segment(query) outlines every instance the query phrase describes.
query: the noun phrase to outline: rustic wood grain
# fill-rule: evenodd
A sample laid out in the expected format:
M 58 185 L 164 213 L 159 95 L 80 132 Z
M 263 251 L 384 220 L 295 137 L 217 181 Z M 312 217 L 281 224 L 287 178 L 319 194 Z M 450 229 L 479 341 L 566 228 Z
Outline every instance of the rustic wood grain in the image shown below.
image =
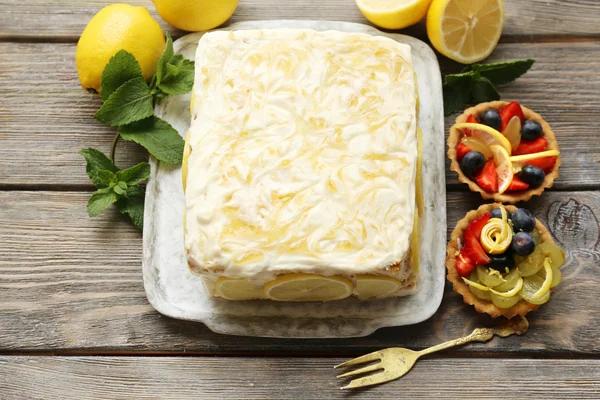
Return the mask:
M 528 0 L 505 0 L 506 18 L 503 40 L 534 40 L 548 38 L 581 37 L 599 37 L 600 27 L 596 19 L 600 13 L 600 4 L 594 0 Z M 87 23 L 96 12 L 112 2 L 107 0 L 83 0 L 75 2 L 67 0 L 34 1 L 4 0 L 0 2 L 3 11 L 0 15 L 0 39 L 50 40 L 76 41 Z M 289 0 L 282 1 L 266 0 L 241 0 L 238 8 L 229 23 L 246 20 L 296 19 L 327 20 L 338 20 L 351 22 L 368 23 L 356 6 L 354 0 L 333 0 L 323 1 Z M 146 7 L 163 28 L 177 35 L 182 34 L 164 22 L 156 13 L 154 5 L 148 0 L 132 0 L 127 3 Z M 405 31 L 410 34 L 425 38 L 424 22 Z
M 101 354 L 140 351 L 151 353 L 245 353 L 306 355 L 311 354 L 355 354 L 379 348 L 397 345 L 419 349 L 470 333 L 473 328 L 494 323 L 491 319 L 462 304 L 462 299 L 448 288 L 440 310 L 431 320 L 413 326 L 382 329 L 367 338 L 338 340 L 286 340 L 237 337 L 213 334 L 203 324 L 174 320 L 160 315 L 147 303 L 141 277 L 141 235 L 113 210 L 93 220 L 86 217 L 85 204 L 89 193 L 59 192 L 0 192 L 0 352 L 47 351 L 69 353 L 91 352 Z M 600 344 L 600 303 L 594 301 L 600 281 L 600 240 L 598 230 L 600 211 L 600 192 L 553 192 L 527 204 L 549 228 L 555 239 L 565 247 L 569 256 L 563 269 L 564 280 L 553 294 L 552 301 L 530 317 L 531 332 L 522 338 L 495 339 L 488 344 L 474 344 L 454 351 L 464 354 L 483 351 L 500 354 L 596 354 Z M 476 208 L 481 201 L 472 193 L 448 193 L 448 231 L 469 209 Z
M 479 358 L 424 359 L 418 362 L 410 373 L 399 380 L 382 385 L 352 392 L 343 392 L 339 389 L 341 381 L 336 379 L 332 366 L 346 360 L 339 358 L 179 358 L 175 357 L 153 358 L 129 357 L 0 357 L 0 397 L 5 400 L 59 399 L 157 399 L 172 398 L 181 399 L 298 399 L 345 399 L 358 396 L 362 399 L 402 398 L 411 399 L 429 399 L 433 398 L 456 399 L 472 398 L 489 399 L 569 399 L 598 398 L 600 394 L 600 360 L 483 359 Z
M 96 96 L 85 93 L 79 85 L 74 64 L 75 45 L 70 44 L 0 43 L 0 172 L 0 185 L 15 187 L 43 185 L 90 185 L 89 180 L 85 174 L 83 158 L 76 153 L 83 147 L 93 147 L 108 152 L 115 130 L 96 122 L 92 117 L 101 103 Z M 529 56 L 538 60 L 532 71 L 513 84 L 502 87 L 505 99 L 516 99 L 544 116 L 554 128 L 563 154 L 561 176 L 555 183 L 555 189 L 600 188 L 600 143 L 597 139 L 597 128 L 600 124 L 600 80 L 596 79 L 595 70 L 600 68 L 600 42 L 573 43 L 505 44 L 498 47 L 492 60 L 503 60 Z M 136 144 L 119 144 L 117 164 L 126 167 L 140 161 L 145 154 Z M 454 187 L 459 185 L 455 174 L 447 170 L 447 182 Z M 453 116 L 446 119 L 446 128 L 453 124 Z M 444 68 L 451 71 L 455 66 L 445 62 Z

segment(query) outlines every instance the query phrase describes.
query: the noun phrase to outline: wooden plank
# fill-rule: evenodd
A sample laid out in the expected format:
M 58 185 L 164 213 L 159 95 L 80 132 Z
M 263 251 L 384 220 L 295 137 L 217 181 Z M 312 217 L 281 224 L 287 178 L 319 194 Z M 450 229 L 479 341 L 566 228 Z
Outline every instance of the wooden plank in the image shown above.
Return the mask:
M 98 98 L 83 91 L 79 85 L 74 65 L 75 46 L 70 44 L 0 43 L 0 172 L 0 185 L 26 186 L 45 185 L 90 185 L 85 173 L 83 158 L 76 153 L 83 147 L 93 147 L 108 152 L 115 130 L 93 120 L 93 115 L 100 105 Z M 555 188 L 597 188 L 600 181 L 600 143 L 597 139 L 596 127 L 600 125 L 600 115 L 597 111 L 600 107 L 600 81 L 594 78 L 594 70 L 600 67 L 600 42 L 581 43 L 507 44 L 500 46 L 493 56 L 494 61 L 523 57 L 532 57 L 538 60 L 533 70 L 514 84 L 502 88 L 505 98 L 518 100 L 542 114 L 554 128 L 563 152 L 563 164 L 560 177 L 555 183 Z M 144 154 L 136 144 L 119 145 L 117 164 L 124 167 L 140 161 Z M 447 170 L 447 183 L 458 184 L 455 174 Z M 453 123 L 453 116 L 446 119 L 447 128 Z M 445 63 L 445 70 L 456 68 Z
M 462 299 L 447 288 L 441 308 L 431 320 L 413 326 L 381 329 L 367 338 L 336 340 L 290 340 L 237 337 L 213 334 L 203 324 L 174 320 L 160 315 L 147 303 L 141 277 L 141 235 L 113 210 L 93 220 L 86 217 L 85 206 L 89 192 L 0 192 L 0 327 L 0 352 L 48 351 L 73 354 L 85 351 L 100 354 L 135 351 L 181 353 L 340 354 L 354 354 L 396 345 L 419 349 L 468 334 L 475 327 L 492 324 L 493 320 L 462 304 Z M 542 354 L 597 354 L 600 347 L 600 303 L 594 301 L 600 281 L 600 235 L 598 225 L 600 213 L 600 192 L 555 192 L 530 202 L 528 206 L 550 229 L 556 239 L 567 250 L 568 258 L 563 270 L 564 280 L 553 294 L 552 301 L 530 317 L 532 327 L 529 334 L 521 338 L 494 339 L 490 344 L 473 344 L 457 352 L 477 352 Z M 471 193 L 448 193 L 449 231 L 466 212 L 480 204 L 480 199 Z
M 563 1 L 559 0 L 505 0 L 506 20 L 503 39 L 512 40 L 516 39 L 531 40 L 546 37 L 599 37 L 600 27 L 597 22 L 597 16 L 600 12 L 600 4 L 592 0 Z M 76 41 L 87 23 L 96 12 L 112 2 L 105 0 L 85 0 L 74 2 L 66 0 L 33 1 L 6 0 L 2 2 L 3 12 L 0 16 L 0 39 L 34 39 L 46 41 L 50 38 L 63 40 Z M 272 0 L 242 0 L 229 23 L 248 20 L 297 19 L 320 20 L 337 20 L 362 23 L 368 23 L 352 0 L 331 0 L 324 2 L 297 0 L 276 1 Z M 155 19 L 160 22 L 163 29 L 168 29 L 177 35 L 181 33 L 168 25 L 156 14 L 155 7 L 147 0 L 131 0 L 130 4 L 143 6 L 149 9 Z M 424 21 L 415 27 L 405 30 L 410 34 L 425 38 Z
M 343 380 L 336 380 L 332 366 L 346 360 L 339 358 L 262 358 L 94 357 L 0 357 L 0 397 L 6 400 L 23 400 L 47 398 L 74 399 L 216 399 L 242 398 L 247 399 L 343 399 L 359 394 L 361 399 L 403 398 L 412 399 L 429 399 L 443 393 L 443 399 L 462 399 L 469 398 L 569 399 L 598 398 L 600 394 L 600 360 L 572 360 L 477 358 L 424 359 L 418 362 L 410 373 L 399 380 L 382 385 L 352 392 L 343 392 L 339 388 Z

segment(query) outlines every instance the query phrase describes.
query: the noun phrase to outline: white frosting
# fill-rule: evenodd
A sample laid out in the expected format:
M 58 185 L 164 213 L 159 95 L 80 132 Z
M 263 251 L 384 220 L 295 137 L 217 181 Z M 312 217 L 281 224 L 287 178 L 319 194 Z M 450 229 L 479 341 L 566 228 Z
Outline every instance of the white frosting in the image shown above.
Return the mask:
M 191 268 L 199 273 L 263 281 L 280 272 L 311 272 L 331 275 L 379 272 L 391 265 L 404 261 L 409 249 L 415 210 L 415 177 L 417 157 L 416 120 L 416 85 L 409 47 L 387 38 L 363 34 L 326 31 L 273 29 L 206 33 L 200 40 L 196 56 L 195 97 L 189 143 L 191 148 L 186 191 L 186 225 L 185 244 Z

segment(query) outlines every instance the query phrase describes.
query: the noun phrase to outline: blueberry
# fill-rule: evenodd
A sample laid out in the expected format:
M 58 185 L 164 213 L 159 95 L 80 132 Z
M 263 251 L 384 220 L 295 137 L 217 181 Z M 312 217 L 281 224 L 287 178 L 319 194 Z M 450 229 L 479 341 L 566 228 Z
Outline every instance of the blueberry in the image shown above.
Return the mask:
M 473 179 L 483 168 L 486 162 L 486 160 L 483 154 L 479 152 L 475 151 L 471 151 L 463 157 L 460 163 L 461 170 L 468 178 Z
M 500 254 L 495 255 L 491 254 L 488 255 L 491 260 L 490 264 L 486 265 L 489 267 L 503 273 L 505 272 L 506 268 L 511 269 L 515 267 L 515 261 L 513 256 L 511 252 L 507 251 L 506 253 Z
M 531 213 L 531 212 L 523 208 L 519 208 L 512 213 L 513 228 L 515 232 L 532 232 L 535 227 L 536 222 L 535 218 Z
M 539 186 L 543 183 L 545 179 L 545 175 L 544 171 L 540 168 L 536 166 L 530 165 L 524 165 L 519 175 L 522 181 L 529 184 L 530 188 L 534 188 Z
M 500 115 L 498 111 L 494 109 L 488 109 L 481 114 L 479 119 L 482 124 L 486 125 L 495 129 L 498 131 L 501 129 L 502 120 Z
M 491 218 L 495 218 L 502 219 L 502 213 L 500 208 L 494 208 L 496 209 L 491 210 Z M 510 221 L 511 218 L 511 216 L 510 212 L 507 211 L 509 210 L 505 210 L 507 215 L 507 217 Z
M 518 232 L 513 238 L 511 246 L 512 251 L 516 254 L 520 256 L 527 256 L 531 254 L 535 249 L 536 244 L 533 236 L 528 233 L 524 232 Z
M 521 136 L 523 140 L 533 140 L 538 138 L 542 136 L 543 130 L 541 125 L 537 121 L 531 120 L 526 120 L 523 124 L 521 130 Z

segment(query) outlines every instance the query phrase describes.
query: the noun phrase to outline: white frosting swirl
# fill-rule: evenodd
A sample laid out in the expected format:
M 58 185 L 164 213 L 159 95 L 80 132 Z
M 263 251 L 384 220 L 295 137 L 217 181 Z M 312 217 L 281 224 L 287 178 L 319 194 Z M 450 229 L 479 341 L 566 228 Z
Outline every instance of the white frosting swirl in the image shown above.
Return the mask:
M 195 97 L 189 143 L 191 148 L 186 194 L 186 227 L 185 244 L 191 268 L 203 273 L 262 280 L 280 272 L 311 272 L 327 274 L 350 274 L 375 272 L 404 260 L 409 248 L 415 209 L 415 174 L 417 158 L 416 131 L 416 86 L 409 47 L 384 37 L 333 31 L 291 30 L 276 29 L 206 33 L 200 41 L 196 57 Z

